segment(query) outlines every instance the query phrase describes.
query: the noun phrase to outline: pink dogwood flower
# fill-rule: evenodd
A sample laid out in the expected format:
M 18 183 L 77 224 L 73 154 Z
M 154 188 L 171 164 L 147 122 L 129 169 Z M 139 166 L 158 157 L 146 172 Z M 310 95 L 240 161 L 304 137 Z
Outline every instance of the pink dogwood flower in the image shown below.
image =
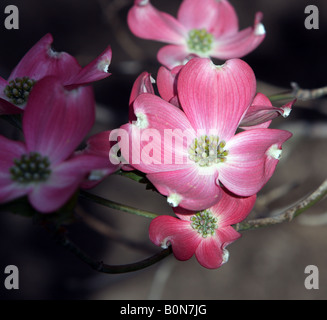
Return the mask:
M 134 113 L 137 119 L 135 122 L 126 124 L 120 128 L 121 138 L 120 144 L 122 156 L 134 168 L 147 174 L 148 178 L 161 194 L 165 195 L 172 206 L 179 206 L 191 210 L 203 210 L 217 203 L 221 197 L 221 185 L 234 194 L 245 197 L 255 195 L 271 177 L 280 158 L 282 144 L 292 136 L 289 131 L 265 128 L 257 128 L 236 133 L 241 122 L 253 102 L 256 92 L 256 80 L 252 69 L 241 59 L 229 59 L 225 64 L 217 66 L 208 58 L 193 58 L 182 68 L 178 76 L 177 85 L 178 97 L 182 110 L 153 94 L 145 93 L 139 95 L 133 102 Z
M 131 31 L 137 36 L 141 38 L 159 41 L 169 43 L 169 45 L 165 46 L 159 50 L 157 57 L 160 63 L 170 68 L 184 63 L 191 58 L 195 56 L 223 59 L 240 58 L 252 51 L 262 42 L 265 36 L 265 29 L 261 22 L 262 17 L 262 13 L 257 13 L 255 17 L 254 25 L 239 32 L 238 18 L 233 7 L 227 0 L 184 0 L 178 10 L 177 19 L 172 16 L 153 7 L 149 0 L 135 0 L 134 5 L 130 10 L 128 14 L 128 24 Z
M 226 247 L 242 236 L 231 226 L 240 222 L 246 218 L 252 209 L 256 199 L 256 195 L 245 198 L 236 197 L 230 194 L 223 192 L 221 199 L 217 204 L 205 210 L 199 212 L 186 210 L 179 207 L 173 209 L 178 218 L 171 216 L 160 216 L 152 220 L 149 229 L 149 236 L 151 241 L 156 245 L 166 249 L 170 244 L 175 257 L 179 260 L 185 261 L 191 258 L 194 254 L 199 263 L 204 267 L 211 269 L 219 268 L 223 264 L 227 262 L 229 255 Z
M 56 52 L 51 47 L 53 40 L 52 34 L 47 34 L 37 42 L 25 55 L 11 73 L 7 81 L 0 76 L 0 115 L 7 114 L 15 114 L 22 113 L 34 84 L 41 79 L 47 76 L 56 76 L 64 86 L 71 89 L 77 86 L 85 85 L 92 82 L 106 78 L 110 75 L 108 70 L 111 60 L 112 55 L 111 48 L 108 46 L 98 57 L 83 68 L 74 57 L 65 52 Z
M 0 135 L 0 203 L 7 202 L 26 195 L 34 208 L 40 212 L 46 213 L 55 211 L 66 203 L 89 173 L 93 170 L 103 166 L 103 158 L 92 155 L 74 155 L 75 150 L 92 126 L 95 118 L 95 105 L 92 87 L 79 87 L 68 91 L 62 86 L 61 81 L 54 77 L 46 77 L 36 83 L 29 97 L 22 120 L 23 130 L 25 141 L 12 141 Z

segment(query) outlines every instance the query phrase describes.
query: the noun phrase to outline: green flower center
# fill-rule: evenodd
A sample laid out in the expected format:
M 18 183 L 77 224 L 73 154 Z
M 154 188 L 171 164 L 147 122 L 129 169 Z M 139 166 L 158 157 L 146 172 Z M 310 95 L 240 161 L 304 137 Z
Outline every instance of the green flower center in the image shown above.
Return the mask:
M 8 97 L 10 102 L 14 104 L 19 106 L 24 104 L 26 103 L 29 96 L 30 92 L 36 81 L 28 77 L 25 77 L 21 78 L 17 78 L 8 82 L 10 83 L 5 87 L 4 92 L 4 94 Z
M 213 42 L 214 38 L 212 34 L 207 32 L 206 29 L 194 29 L 190 31 L 189 31 L 187 43 L 189 50 L 192 51 L 199 53 L 206 53 L 212 49 Z
M 192 161 L 196 162 L 199 166 L 206 167 L 226 161 L 226 158 L 229 152 L 224 149 L 226 145 L 225 141 L 219 141 L 219 137 L 215 136 L 209 136 L 205 135 L 195 139 L 189 148 L 189 157 Z
M 42 157 L 39 153 L 35 152 L 30 152 L 32 153 L 22 155 L 20 159 L 14 159 L 14 165 L 10 169 L 11 179 L 20 183 L 24 183 L 24 184 L 28 183 L 46 181 L 51 173 L 50 167 L 50 163 L 47 157 Z
M 205 210 L 200 212 L 199 212 L 191 217 L 191 227 L 196 230 L 199 234 L 201 234 L 203 238 L 205 238 L 209 236 L 213 236 L 215 233 L 215 231 L 218 227 L 217 220 L 216 218 L 212 216 L 211 212 L 209 210 Z

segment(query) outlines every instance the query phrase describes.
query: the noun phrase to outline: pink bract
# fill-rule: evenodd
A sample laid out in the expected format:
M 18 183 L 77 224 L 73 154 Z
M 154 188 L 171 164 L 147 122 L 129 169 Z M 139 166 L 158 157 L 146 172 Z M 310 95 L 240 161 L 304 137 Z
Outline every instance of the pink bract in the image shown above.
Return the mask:
M 160 216 L 152 220 L 149 229 L 149 236 L 151 241 L 158 246 L 166 249 L 170 244 L 176 258 L 183 261 L 189 259 L 195 254 L 196 258 L 201 265 L 207 268 L 212 269 L 219 268 L 223 263 L 227 262 L 229 255 L 225 247 L 242 236 L 231 226 L 245 219 L 252 209 L 256 199 L 256 195 L 245 198 L 237 197 L 223 191 L 221 199 L 217 204 L 201 212 L 191 211 L 178 207 L 173 209 L 178 218 L 170 216 Z
M 181 109 L 150 93 L 144 93 L 138 96 L 132 104 L 137 121 L 123 125 L 120 129 L 122 138 L 120 144 L 123 158 L 136 169 L 144 172 L 160 193 L 168 197 L 168 202 L 173 206 L 179 206 L 191 210 L 203 210 L 217 203 L 221 197 L 221 185 L 234 194 L 245 197 L 254 195 L 262 188 L 272 175 L 280 158 L 282 144 L 292 136 L 290 132 L 276 129 L 258 128 L 235 133 L 255 98 L 256 88 L 255 76 L 252 70 L 244 61 L 237 59 L 228 60 L 224 65 L 216 66 L 208 58 L 193 58 L 180 71 L 177 82 L 177 91 Z
M 0 155 L 0 203 L 7 202 L 23 196 L 27 196 L 32 206 L 37 210 L 44 213 L 53 212 L 65 204 L 92 170 L 103 167 L 103 158 L 89 154 L 74 155 L 75 150 L 93 125 L 95 116 L 95 105 L 92 87 L 80 87 L 68 91 L 56 77 L 45 77 L 36 83 L 29 97 L 23 117 L 23 130 L 25 142 L 13 141 L 0 135 L 0 142 L 1 146 Z
M 115 159 L 115 157 L 119 148 L 115 148 L 116 143 L 109 140 L 111 134 L 111 130 L 98 133 L 92 136 L 87 140 L 86 144 L 86 148 L 80 152 L 75 153 L 78 154 L 84 154 L 93 155 L 98 157 L 103 160 L 103 164 L 96 169 L 91 172 L 85 181 L 81 184 L 81 188 L 86 189 L 93 188 L 98 184 L 104 179 L 111 174 L 122 168 L 126 170 L 131 169 L 126 166 L 124 166 L 118 161 L 113 163 L 110 159 Z
M 65 52 L 56 52 L 51 47 L 53 40 L 52 34 L 46 34 L 27 52 L 14 69 L 7 80 L 0 77 L 0 115 L 5 114 L 13 114 L 22 113 L 26 103 L 24 100 L 19 104 L 12 101 L 6 94 L 6 87 L 19 79 L 20 82 L 25 78 L 35 82 L 47 76 L 56 76 L 65 87 L 70 89 L 106 78 L 110 75 L 108 68 L 111 62 L 112 52 L 109 46 L 94 60 L 86 66 L 82 68 L 76 59 L 72 56 Z
M 178 10 L 177 19 L 172 16 L 153 7 L 149 0 L 135 0 L 134 5 L 130 10 L 128 14 L 128 24 L 131 31 L 137 36 L 141 38 L 164 42 L 169 44 L 159 50 L 157 57 L 160 63 L 171 69 L 173 67 L 184 63 L 194 56 L 207 57 L 222 59 L 240 58 L 252 51 L 262 42 L 265 36 L 265 29 L 261 23 L 262 13 L 257 13 L 255 17 L 254 25 L 239 32 L 238 19 L 234 9 L 227 0 L 184 0 Z

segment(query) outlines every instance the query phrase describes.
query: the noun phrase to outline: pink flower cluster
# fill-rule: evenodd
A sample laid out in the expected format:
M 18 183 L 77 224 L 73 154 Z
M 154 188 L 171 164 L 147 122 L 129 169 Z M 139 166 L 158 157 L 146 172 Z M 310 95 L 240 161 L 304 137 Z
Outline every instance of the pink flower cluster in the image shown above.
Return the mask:
M 95 119 L 95 102 L 92 88 L 89 83 L 109 76 L 108 70 L 111 59 L 111 50 L 109 46 L 99 57 L 82 69 L 75 58 L 64 52 L 56 52 L 51 48 L 52 36 L 47 34 L 29 50 L 12 72 L 8 80 L 0 79 L 0 115 L 17 114 L 22 114 L 22 129 L 24 137 L 24 142 L 10 140 L 0 135 L 0 203 L 7 202 L 23 196 L 27 196 L 32 206 L 40 212 L 47 213 L 56 211 L 64 205 L 83 182 L 88 184 L 87 177 L 95 170 L 112 170 L 116 166 L 109 165 L 108 159 L 89 152 L 74 152 L 93 126 Z
M 159 96 L 155 94 L 154 80 L 149 73 L 143 72 L 136 80 L 131 92 L 129 107 L 129 122 L 114 130 L 100 133 L 88 139 L 86 149 L 75 151 L 94 123 L 95 105 L 91 83 L 109 76 L 108 69 L 111 59 L 110 47 L 83 69 L 70 54 L 54 52 L 51 48 L 52 38 L 48 33 L 29 51 L 12 72 L 8 80 L 0 79 L 0 114 L 22 114 L 23 142 L 10 140 L 0 135 L 0 204 L 26 195 L 33 207 L 42 213 L 52 212 L 62 207 L 79 187 L 90 188 L 117 169 L 142 171 L 159 192 L 166 197 L 176 216 L 165 215 L 156 218 L 150 223 L 149 235 L 153 243 L 164 248 L 170 245 L 177 259 L 186 260 L 195 255 L 200 264 L 207 268 L 219 268 L 228 258 L 227 246 L 241 236 L 232 226 L 246 218 L 254 206 L 256 195 L 271 177 L 281 156 L 283 143 L 293 135 L 287 131 L 269 128 L 271 121 L 279 115 L 287 117 L 294 101 L 279 108 L 273 106 L 265 95 L 257 92 L 255 75 L 250 66 L 239 58 L 255 49 L 265 37 L 265 29 L 261 23 L 262 13 L 256 13 L 254 26 L 239 32 L 237 15 L 227 0 L 184 0 L 179 9 L 177 19 L 154 8 L 148 0 L 136 0 L 128 15 L 128 23 L 132 32 L 139 37 L 171 43 L 159 50 L 158 59 L 161 64 L 156 79 Z M 228 59 L 219 65 L 214 64 L 210 58 Z
M 251 67 L 239 58 L 255 49 L 265 38 L 265 29 L 261 23 L 262 13 L 256 13 L 254 26 L 238 31 L 238 19 L 232 6 L 225 0 L 184 0 L 178 10 L 177 19 L 154 8 L 148 0 L 136 0 L 128 15 L 128 21 L 131 31 L 138 37 L 170 43 L 158 51 L 157 57 L 162 66 L 157 73 L 157 87 L 160 97 L 154 95 L 153 80 L 148 73 L 141 74 L 134 85 L 130 101 L 130 121 L 112 135 L 112 140 L 119 141 L 121 152 L 120 160 L 145 173 L 147 177 L 173 208 L 176 216 L 159 216 L 151 222 L 149 231 L 151 242 L 164 248 L 171 244 L 176 259 L 186 260 L 195 255 L 200 264 L 207 268 L 219 268 L 228 258 L 227 245 L 241 236 L 230 226 L 245 219 L 254 206 L 256 195 L 271 177 L 281 156 L 283 143 L 291 137 L 291 132 L 269 128 L 271 120 L 279 115 L 286 117 L 290 112 L 293 101 L 280 108 L 275 108 L 264 94 L 256 92 L 256 79 Z M 229 59 L 220 65 L 215 65 L 209 58 Z
M 153 81 L 148 73 L 142 73 L 135 82 L 130 101 L 130 122 L 111 132 L 108 139 L 119 142 L 120 150 L 120 162 L 128 164 L 135 169 L 145 173 L 148 179 L 173 207 L 177 217 L 163 216 L 154 219 L 150 226 L 150 239 L 157 245 L 165 247 L 170 243 L 176 257 L 181 260 L 189 259 L 194 253 L 201 264 L 208 268 L 216 268 L 227 261 L 228 253 L 225 247 L 240 236 L 230 225 L 238 223 L 249 214 L 255 202 L 256 195 L 271 177 L 281 156 L 283 143 L 293 135 L 288 131 L 268 128 L 272 120 L 280 114 L 285 117 L 289 114 L 293 101 L 279 108 L 273 107 L 267 97 L 261 93 L 256 93 L 256 79 L 250 66 L 240 59 L 229 59 L 222 65 L 214 65 L 209 58 L 193 58 L 183 66 L 177 67 L 170 71 L 164 67 L 159 68 L 157 79 L 157 86 L 160 97 L 154 94 Z

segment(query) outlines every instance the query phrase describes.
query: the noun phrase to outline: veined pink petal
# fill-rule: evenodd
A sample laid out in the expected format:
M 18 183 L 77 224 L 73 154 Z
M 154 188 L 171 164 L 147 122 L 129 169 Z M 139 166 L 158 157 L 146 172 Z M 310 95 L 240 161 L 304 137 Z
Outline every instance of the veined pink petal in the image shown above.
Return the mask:
M 211 174 L 201 174 L 196 166 L 191 166 L 187 168 L 169 172 L 160 172 L 147 174 L 147 177 L 160 193 L 168 197 L 167 201 L 174 207 L 178 206 L 190 210 L 198 211 L 206 209 L 210 207 L 219 201 L 222 194 L 221 189 L 215 182 L 219 173 L 215 172 Z
M 134 83 L 132 89 L 129 101 L 129 122 L 136 121 L 136 117 L 134 113 L 133 107 L 133 103 L 136 98 L 141 94 L 144 93 L 149 93 L 154 94 L 154 87 L 153 89 L 151 74 L 147 72 L 142 72 L 137 78 Z
M 28 195 L 30 202 L 34 208 L 43 213 L 49 213 L 57 210 L 67 202 L 74 193 L 90 171 L 98 168 L 103 165 L 103 158 L 89 155 L 79 155 L 52 167 L 52 172 L 49 178 L 46 182 L 37 184 L 34 187 Z
M 158 246 L 165 248 L 170 244 L 172 245 L 173 252 L 176 258 L 183 261 L 191 258 L 195 252 L 196 249 L 201 241 L 201 238 L 197 232 L 192 229 L 189 222 L 180 220 L 174 217 L 168 216 L 159 216 L 151 221 L 149 229 L 149 236 L 151 241 Z
M 209 208 L 207 209 L 217 218 L 218 230 L 240 222 L 246 218 L 251 211 L 255 203 L 256 199 L 256 195 L 249 197 L 241 197 L 234 194 L 223 188 L 221 190 L 221 197 L 219 201 Z M 172 209 L 177 217 L 184 221 L 190 221 L 191 216 L 197 213 L 197 211 L 188 210 L 179 206 Z
M 109 66 L 111 62 L 112 55 L 112 51 L 109 45 L 100 55 L 86 66 L 80 70 L 77 74 L 73 74 L 69 77 L 68 77 L 64 84 L 67 85 L 71 85 L 75 86 L 79 85 L 83 85 L 99 80 L 106 78 L 110 75 L 109 70 Z
M 238 18 L 236 13 L 232 5 L 226 0 L 222 0 L 218 1 L 214 1 L 217 2 L 217 11 L 216 20 L 209 31 L 213 34 L 215 38 L 218 38 L 222 36 L 226 36 L 230 34 L 233 34 L 237 32 L 239 27 L 238 22 Z
M 107 159 L 109 159 L 109 152 L 111 148 L 114 144 L 113 142 L 109 140 L 110 132 L 112 131 L 104 131 L 102 132 L 101 132 L 91 136 L 87 141 L 87 146 L 85 150 L 86 153 L 91 154 L 97 155 L 103 157 Z
M 210 210 L 218 219 L 218 229 L 238 223 L 245 219 L 248 216 L 254 205 L 256 200 L 256 195 L 249 197 L 240 197 L 235 195 L 231 193 L 226 190 L 222 189 L 223 190 L 222 195 L 220 201 L 211 207 Z
M 224 253 L 222 247 L 221 249 L 222 244 L 216 236 L 211 236 L 201 241 L 195 252 L 195 255 L 199 263 L 204 267 L 210 269 L 214 269 L 218 268 L 222 265 L 224 261 L 223 260 Z
M 239 133 L 227 142 L 226 148 L 229 152 L 227 159 L 219 168 L 219 181 L 230 191 L 241 196 L 250 196 L 256 194 L 270 178 L 279 158 L 281 145 L 293 135 L 290 132 L 276 129 L 254 129 Z M 266 170 L 266 164 L 271 159 L 275 164 L 268 170 Z M 273 145 L 276 149 L 270 150 Z
M 35 80 L 38 80 L 49 75 L 55 75 L 63 80 L 72 74 L 78 73 L 81 68 L 76 59 L 65 52 L 56 52 L 50 48 L 53 41 L 51 34 L 47 34 L 37 42 L 25 55 L 20 61 L 10 75 L 9 80 L 19 77 L 27 76 Z
M 284 117 L 287 117 L 291 111 L 292 106 L 296 100 L 294 100 L 286 104 L 279 108 L 273 107 L 270 101 L 266 96 L 261 93 L 258 93 L 255 98 L 252 104 L 245 115 L 240 124 L 240 127 L 243 129 L 266 128 L 270 126 L 271 120 L 281 115 Z
M 223 66 L 215 66 L 209 59 L 203 58 L 194 58 L 187 63 L 181 70 L 178 79 L 178 96 L 182 107 L 194 128 L 204 130 L 208 135 L 211 131 L 219 136 L 220 139 L 226 141 L 233 136 L 244 114 L 250 105 L 254 97 L 256 88 L 256 82 L 254 74 L 251 68 L 244 61 L 237 59 L 228 60 Z
M 184 38 L 187 33 L 184 26 L 178 22 L 175 18 L 168 14 L 155 9 L 152 5 L 149 0 L 136 0 L 134 6 L 129 10 L 128 15 L 127 21 L 130 29 L 135 35 L 141 38 L 148 39 L 175 44 L 180 44 L 184 42 Z
M 240 58 L 252 51 L 259 46 L 265 37 L 265 31 L 264 27 L 261 23 L 262 13 L 257 13 L 255 19 L 255 23 L 253 27 L 249 27 L 237 33 L 233 34 L 229 34 L 225 36 L 220 38 L 216 38 L 215 46 L 210 56 L 220 59 L 225 59 Z
M 178 66 L 170 70 L 163 66 L 159 68 L 157 76 L 157 85 L 160 96 L 165 100 L 169 102 L 170 101 L 177 96 L 177 78 L 182 66 Z
M 223 247 L 225 247 L 228 245 L 241 237 L 241 234 L 236 231 L 232 226 L 224 226 L 226 227 L 218 228 L 217 232 L 217 236 L 219 240 L 219 242 L 223 244 Z
M 271 122 L 271 119 L 267 116 L 268 112 L 262 112 L 262 109 L 271 110 L 272 106 L 271 102 L 270 101 L 265 95 L 261 93 L 257 93 L 253 101 L 251 106 L 250 106 L 240 124 L 240 128 L 244 129 L 243 127 L 244 125 L 245 129 L 249 126 L 249 128 L 268 128 Z M 269 115 L 271 114 L 269 111 Z
M 188 147 L 192 142 L 195 137 L 195 132 L 183 112 L 179 109 L 160 98 L 154 95 L 145 93 L 136 98 L 133 104 L 134 110 L 137 120 L 134 124 L 125 125 L 120 129 L 125 131 L 129 141 L 122 141 L 119 145 L 126 144 L 122 149 L 122 155 L 131 165 L 137 169 L 147 173 L 152 172 L 177 170 L 188 164 Z
M 215 0 L 200 0 L 202 1 L 194 0 L 184 0 L 181 4 L 179 8 L 177 18 L 179 22 L 187 28 L 187 30 L 198 29 L 206 29 L 210 32 L 212 28 L 218 21 L 217 17 L 220 6 L 219 2 Z
M 157 56 L 158 61 L 163 65 L 169 69 L 172 69 L 180 65 L 184 64 L 192 58 L 196 57 L 198 56 L 194 54 L 190 54 L 185 44 L 177 45 L 172 44 L 174 45 L 167 45 L 159 49 Z
M 52 164 L 62 161 L 72 154 L 75 149 L 81 142 L 84 137 L 91 128 L 94 122 L 95 106 L 92 87 L 82 87 L 69 91 L 65 90 L 58 79 L 53 77 L 46 77 L 36 83 L 31 92 L 25 111 L 23 119 L 23 129 L 28 150 L 40 152 L 44 156 L 48 156 Z
M 10 174 L 10 168 L 14 166 L 14 159 L 20 159 L 22 155 L 26 153 L 26 149 L 24 144 L 22 142 L 10 140 L 0 135 L 0 146 L 1 144 L 0 153 L 0 203 L 4 203 L 24 195 L 28 193 L 28 189 L 18 185 L 16 182 L 11 179 Z

